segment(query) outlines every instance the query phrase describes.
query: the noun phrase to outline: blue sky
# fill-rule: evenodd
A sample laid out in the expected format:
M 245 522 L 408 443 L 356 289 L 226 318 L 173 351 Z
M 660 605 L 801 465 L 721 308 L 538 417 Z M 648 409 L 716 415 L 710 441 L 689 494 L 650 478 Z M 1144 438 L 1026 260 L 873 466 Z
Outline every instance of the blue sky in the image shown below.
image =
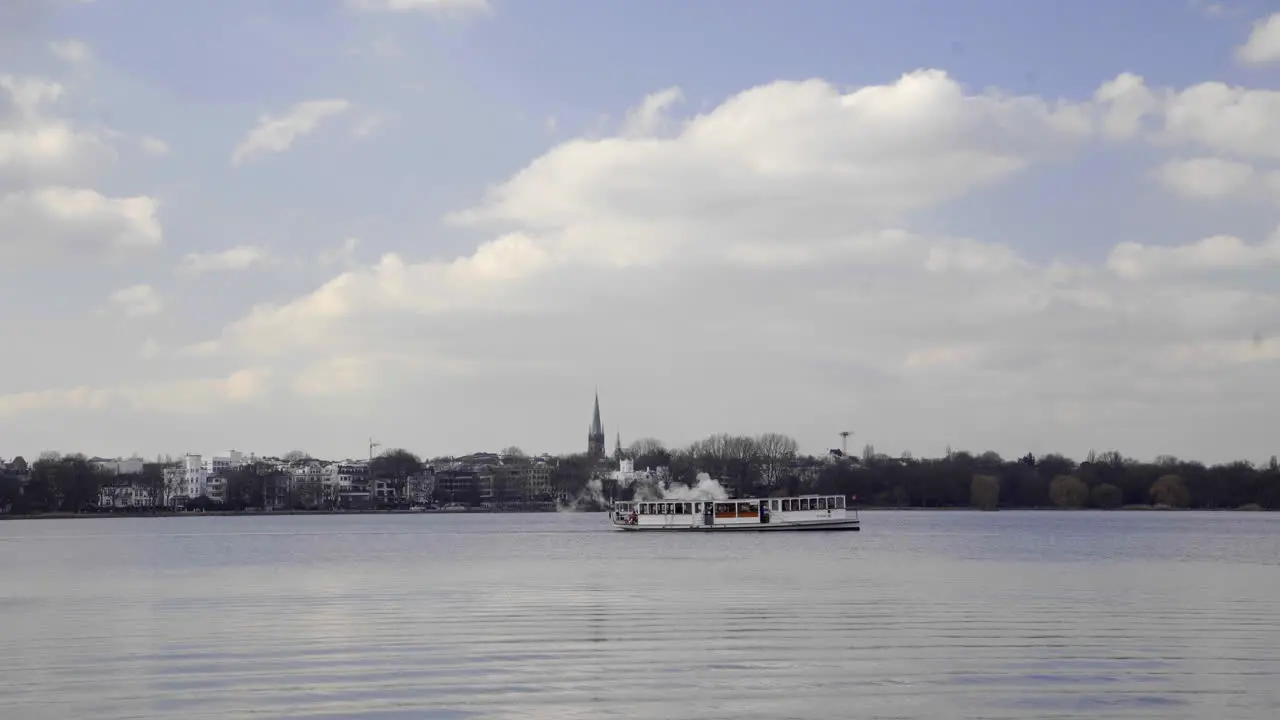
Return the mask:
M 25 114 L 0 113 L 0 227 L 13 239 L 1 293 L 9 333 L 35 340 L 7 358 L 0 393 L 1 456 L 51 448 L 109 454 L 227 448 L 353 455 L 370 433 L 429 455 L 519 444 L 534 452 L 576 450 L 598 384 L 608 427 L 680 444 L 714 432 L 787 432 L 818 453 L 844 425 L 886 452 L 938 453 L 946 444 L 1015 453 L 1117 448 L 1143 457 L 1184 448 L 1207 458 L 1270 455 L 1264 432 L 1278 349 L 1272 347 L 1276 230 L 1280 63 L 1273 61 L 1267 3 L 1159 2 L 522 2 L 447 0 L 399 10 L 317 0 L 190 2 L 22 0 L 0 14 L 0 77 L 58 85 L 61 94 Z M 104 205 L 77 221 L 32 199 L 48 187 L 91 189 Z M 40 128 L 75 128 L 81 144 L 33 145 Z M 111 199 L 149 199 L 157 232 Z M 270 119 L 289 129 L 282 145 L 254 132 Z M 40 155 L 5 156 L 5 138 Z

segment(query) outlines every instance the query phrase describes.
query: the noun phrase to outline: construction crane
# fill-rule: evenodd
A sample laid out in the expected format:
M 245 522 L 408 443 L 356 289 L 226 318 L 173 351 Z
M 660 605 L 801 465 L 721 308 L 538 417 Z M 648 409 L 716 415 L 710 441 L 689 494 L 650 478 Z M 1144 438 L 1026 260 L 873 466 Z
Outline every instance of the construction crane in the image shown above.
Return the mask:
M 372 470 L 373 450 L 382 444 L 377 442 L 370 436 L 368 448 L 369 465 L 366 469 L 366 480 L 368 487 L 369 499 L 370 503 L 376 502 L 376 481 L 373 476 Z

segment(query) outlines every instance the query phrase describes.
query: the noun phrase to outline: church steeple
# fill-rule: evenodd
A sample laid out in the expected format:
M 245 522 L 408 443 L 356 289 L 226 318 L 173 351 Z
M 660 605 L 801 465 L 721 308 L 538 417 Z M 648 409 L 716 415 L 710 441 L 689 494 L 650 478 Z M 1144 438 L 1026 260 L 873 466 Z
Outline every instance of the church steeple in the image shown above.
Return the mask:
M 605 435 L 602 423 L 599 404 L 598 391 L 596 392 L 595 398 L 592 422 L 588 434 L 588 455 L 596 458 L 603 457 L 605 453 Z
M 623 456 L 623 452 L 621 444 L 620 434 L 620 430 L 616 432 L 616 438 L 614 456 L 615 460 L 621 460 Z

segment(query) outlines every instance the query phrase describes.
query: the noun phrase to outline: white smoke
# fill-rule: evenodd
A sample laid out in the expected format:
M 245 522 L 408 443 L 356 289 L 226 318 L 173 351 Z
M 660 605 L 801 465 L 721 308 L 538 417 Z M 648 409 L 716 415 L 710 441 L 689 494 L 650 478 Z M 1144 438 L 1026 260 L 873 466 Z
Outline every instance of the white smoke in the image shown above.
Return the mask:
M 705 472 L 698 472 L 697 477 L 697 482 L 693 487 L 676 482 L 661 488 L 661 499 L 666 500 L 697 501 L 715 501 L 728 499 L 728 494 L 724 487 Z
M 556 501 L 556 508 L 558 512 L 577 512 L 585 510 L 597 510 L 609 505 L 608 501 L 603 492 L 603 484 L 599 478 L 592 477 L 581 492 L 572 498 L 567 499 L 561 498 Z
M 664 480 L 661 476 L 645 472 L 625 472 L 618 470 L 609 475 L 618 488 L 633 488 L 633 500 L 642 502 L 667 500 L 682 501 L 714 501 L 728 499 L 728 493 L 722 485 L 705 472 L 697 472 L 697 481 L 692 487 L 683 483 Z M 570 512 L 609 507 L 609 498 L 605 497 L 603 484 L 600 478 L 593 477 L 575 497 L 557 502 L 557 511 Z

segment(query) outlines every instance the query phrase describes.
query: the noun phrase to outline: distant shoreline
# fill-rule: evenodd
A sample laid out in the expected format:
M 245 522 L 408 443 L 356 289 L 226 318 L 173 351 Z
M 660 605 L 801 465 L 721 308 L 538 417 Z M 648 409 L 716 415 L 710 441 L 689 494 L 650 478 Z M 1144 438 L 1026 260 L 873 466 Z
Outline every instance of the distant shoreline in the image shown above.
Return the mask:
M 212 516 L 343 515 L 454 515 L 477 514 L 514 514 L 576 512 L 607 512 L 603 510 L 568 510 L 537 508 L 477 508 L 461 510 L 350 509 L 346 510 L 243 510 L 239 511 L 221 510 L 208 511 L 160 512 L 45 513 L 16 515 L 0 513 L 0 520 L 161 518 Z M 920 512 L 924 511 L 969 512 L 1033 511 L 1038 512 L 1076 512 L 1080 511 L 1123 512 L 1273 512 L 1257 506 L 1233 508 L 1181 508 L 1147 505 L 1128 505 L 1114 508 L 1012 507 L 992 511 L 968 506 L 944 506 L 932 507 L 910 506 L 876 506 L 855 508 L 860 512 Z
M 161 518 L 211 516 L 264 516 L 287 515 L 459 515 L 471 513 L 500 514 L 556 513 L 562 511 L 554 509 L 530 508 L 499 509 L 489 508 L 473 508 L 464 510 L 440 510 L 360 509 L 332 510 L 220 510 L 175 512 L 171 511 L 147 512 L 143 511 L 74 513 L 58 512 L 31 514 L 0 514 L 0 520 L 62 519 Z

